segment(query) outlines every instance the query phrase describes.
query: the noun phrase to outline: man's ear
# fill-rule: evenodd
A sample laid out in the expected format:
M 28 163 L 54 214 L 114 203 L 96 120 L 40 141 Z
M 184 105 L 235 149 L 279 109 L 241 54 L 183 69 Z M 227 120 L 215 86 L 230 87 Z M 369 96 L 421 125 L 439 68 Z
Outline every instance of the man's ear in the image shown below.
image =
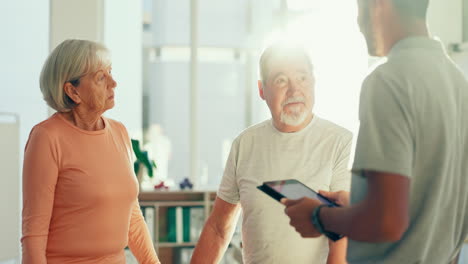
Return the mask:
M 261 80 L 258 80 L 258 84 L 259 96 L 264 100 L 265 100 L 263 88 L 264 88 L 263 83 Z
M 81 101 L 81 99 L 76 89 L 70 82 L 66 82 L 63 87 L 64 92 L 65 92 L 72 101 L 76 103 L 74 104 L 79 104 Z

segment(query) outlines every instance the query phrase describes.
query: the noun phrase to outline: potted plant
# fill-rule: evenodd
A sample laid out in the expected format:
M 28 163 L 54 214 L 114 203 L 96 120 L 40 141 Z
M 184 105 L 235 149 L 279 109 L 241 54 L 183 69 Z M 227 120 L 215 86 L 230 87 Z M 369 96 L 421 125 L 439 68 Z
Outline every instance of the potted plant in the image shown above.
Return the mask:
M 144 171 L 146 170 L 148 176 L 151 178 L 153 177 L 154 173 L 153 169 L 157 169 L 156 163 L 148 157 L 148 152 L 141 149 L 139 140 L 133 139 L 131 140 L 132 146 L 132 148 L 134 152 L 136 157 L 136 161 L 134 163 L 134 171 L 136 176 L 139 183 L 140 188 L 141 190 L 141 184 L 143 179 Z

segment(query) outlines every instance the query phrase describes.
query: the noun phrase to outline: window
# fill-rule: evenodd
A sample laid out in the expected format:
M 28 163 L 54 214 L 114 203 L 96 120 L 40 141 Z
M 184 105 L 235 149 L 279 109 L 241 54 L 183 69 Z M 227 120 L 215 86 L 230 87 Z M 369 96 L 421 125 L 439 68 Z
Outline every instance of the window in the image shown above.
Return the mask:
M 364 41 L 356 23 L 356 3 L 352 1 L 332 0 L 300 1 L 266 0 L 143 0 L 144 11 L 143 36 L 144 129 L 149 132 L 146 140 L 153 139 L 154 158 L 160 167 L 156 174 L 156 180 L 177 183 L 186 177 L 191 179 L 199 189 L 216 189 L 220 182 L 232 140 L 246 127 L 270 118 L 270 113 L 264 102 L 259 98 L 257 88 L 257 66 L 261 51 L 268 42 L 278 38 L 290 38 L 304 43 L 310 49 L 314 63 L 317 82 L 315 112 L 320 116 L 357 132 L 357 109 L 360 84 L 367 69 L 368 60 Z

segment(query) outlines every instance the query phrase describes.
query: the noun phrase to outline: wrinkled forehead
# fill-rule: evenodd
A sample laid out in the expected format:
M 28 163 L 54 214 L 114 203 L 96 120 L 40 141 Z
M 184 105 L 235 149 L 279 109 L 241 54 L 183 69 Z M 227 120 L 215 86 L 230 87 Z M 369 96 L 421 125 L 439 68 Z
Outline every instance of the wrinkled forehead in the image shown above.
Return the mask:
M 266 64 L 268 79 L 273 75 L 279 72 L 301 72 L 308 73 L 312 74 L 313 68 L 310 60 L 306 54 L 300 53 L 291 53 L 289 54 L 282 54 L 274 55 L 270 57 Z

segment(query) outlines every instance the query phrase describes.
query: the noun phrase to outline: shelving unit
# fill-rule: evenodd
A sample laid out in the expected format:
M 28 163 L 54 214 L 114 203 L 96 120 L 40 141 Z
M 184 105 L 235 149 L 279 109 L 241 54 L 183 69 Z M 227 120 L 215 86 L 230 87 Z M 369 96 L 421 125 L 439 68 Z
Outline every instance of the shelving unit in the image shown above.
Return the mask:
M 173 207 L 193 207 L 191 206 L 203 207 L 204 211 L 204 222 L 207 219 L 213 206 L 216 195 L 216 191 L 153 191 L 149 192 L 141 192 L 139 196 L 140 206 L 145 207 L 154 207 L 154 218 L 153 225 L 154 235 L 154 246 L 162 263 L 175 263 L 176 252 L 178 248 L 192 248 L 196 245 L 196 241 L 184 242 L 173 242 L 161 241 L 160 238 L 167 235 L 167 229 L 168 225 L 167 220 L 167 216 L 168 208 Z

